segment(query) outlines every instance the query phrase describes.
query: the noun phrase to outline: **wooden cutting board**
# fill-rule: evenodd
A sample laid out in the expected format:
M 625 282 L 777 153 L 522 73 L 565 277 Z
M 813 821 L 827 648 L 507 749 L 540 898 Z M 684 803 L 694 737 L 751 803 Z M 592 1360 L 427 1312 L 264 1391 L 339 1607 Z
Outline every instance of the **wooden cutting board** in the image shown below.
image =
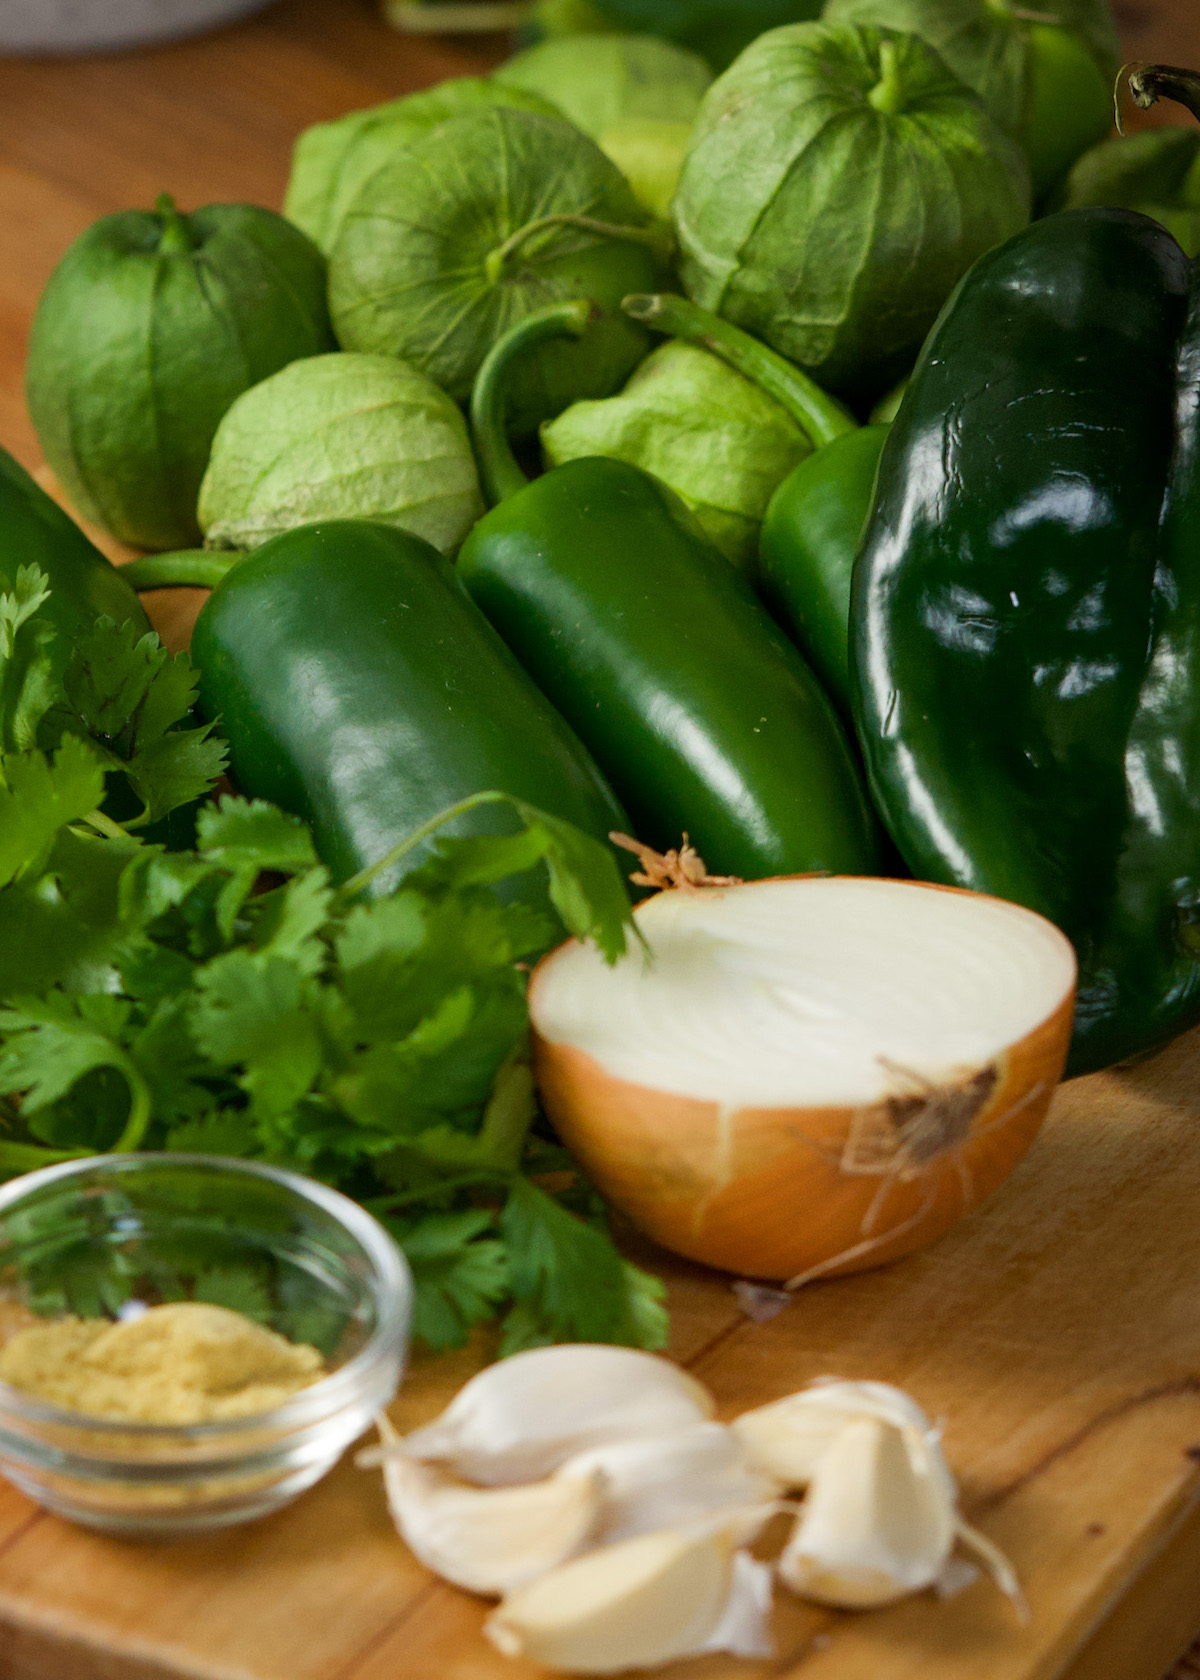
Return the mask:
M 933 1250 L 878 1274 L 813 1287 L 771 1324 L 744 1320 L 725 1281 L 657 1255 L 639 1255 L 670 1280 L 676 1355 L 715 1391 L 724 1416 L 785 1393 L 822 1373 L 900 1382 L 944 1425 L 948 1456 L 963 1485 L 966 1516 L 1006 1549 L 1020 1571 L 1033 1611 L 1028 1627 L 982 1582 L 942 1605 L 927 1597 L 870 1617 L 836 1616 L 783 1598 L 777 1610 L 778 1657 L 769 1662 L 702 1661 L 668 1671 L 691 1680 L 1157 1680 L 1200 1628 L 1200 1032 L 1135 1067 L 1066 1086 L 1036 1149 L 996 1198 Z M 47 1516 L 0 1482 L 0 1680 L 529 1680 L 533 1670 L 497 1657 L 479 1636 L 484 1607 L 431 1579 L 409 1556 L 388 1522 L 378 1475 L 345 1464 L 292 1508 L 257 1525 L 206 1540 L 147 1547 L 94 1536 Z M 69 241 L 98 214 L 174 191 L 184 207 L 219 198 L 279 203 L 292 139 L 303 124 L 496 61 L 504 43 L 399 40 L 355 0 L 287 0 L 251 23 L 173 49 L 57 64 L 0 61 L 0 441 L 36 469 L 40 462 L 19 394 L 25 339 L 37 292 Z M 1199 0 L 1134 0 L 1120 8 L 1130 56 L 1200 62 Z M 403 1429 L 431 1416 L 488 1353 L 483 1343 L 460 1355 L 418 1362 L 393 1412 Z M 194 605 L 175 596 L 166 630 L 181 643 Z

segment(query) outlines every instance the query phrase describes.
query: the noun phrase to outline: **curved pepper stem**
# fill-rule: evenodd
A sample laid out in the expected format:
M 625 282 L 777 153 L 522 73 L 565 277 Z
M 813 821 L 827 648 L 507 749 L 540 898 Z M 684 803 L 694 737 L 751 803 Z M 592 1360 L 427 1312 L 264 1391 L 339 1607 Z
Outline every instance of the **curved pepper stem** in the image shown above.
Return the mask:
M 587 299 L 549 305 L 526 316 L 497 341 L 481 366 L 473 387 L 471 402 L 471 428 L 484 496 L 489 506 L 494 506 L 526 487 L 530 481 L 513 454 L 505 426 L 508 382 L 512 365 L 537 344 L 554 337 L 581 337 L 594 316 L 594 307 Z
M 201 550 L 183 550 L 145 556 L 120 567 L 122 577 L 139 593 L 162 588 L 181 587 L 214 588 L 245 556 L 239 552 L 213 552 Z
M 635 295 L 623 299 L 624 312 L 655 331 L 696 344 L 716 355 L 760 387 L 780 404 L 807 436 L 816 450 L 859 428 L 849 411 L 792 363 L 738 327 L 682 297 L 671 294 Z
M 1182 105 L 1200 120 L 1200 72 L 1172 65 L 1132 63 L 1124 66 L 1118 76 L 1116 88 L 1117 126 L 1121 130 L 1119 99 L 1121 79 L 1126 79 L 1134 103 L 1140 109 L 1147 109 L 1163 98 Z

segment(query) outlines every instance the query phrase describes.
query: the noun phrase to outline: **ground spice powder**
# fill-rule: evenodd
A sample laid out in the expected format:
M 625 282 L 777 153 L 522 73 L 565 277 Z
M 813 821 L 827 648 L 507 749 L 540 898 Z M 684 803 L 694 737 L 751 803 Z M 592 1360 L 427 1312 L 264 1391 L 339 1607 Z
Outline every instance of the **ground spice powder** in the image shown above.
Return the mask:
M 324 1359 L 315 1347 L 292 1342 L 234 1311 L 205 1303 L 176 1303 L 153 1307 L 120 1323 L 67 1317 L 18 1330 L 0 1351 L 0 1378 L 11 1386 L 85 1416 L 123 1422 L 185 1426 L 259 1415 L 269 1411 L 326 1374 Z

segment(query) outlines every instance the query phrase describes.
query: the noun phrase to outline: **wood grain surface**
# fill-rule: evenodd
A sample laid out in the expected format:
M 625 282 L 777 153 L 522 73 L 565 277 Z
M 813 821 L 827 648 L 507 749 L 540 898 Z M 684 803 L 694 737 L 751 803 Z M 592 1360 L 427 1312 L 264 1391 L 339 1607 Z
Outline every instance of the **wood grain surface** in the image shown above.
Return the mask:
M 828 1373 L 901 1382 L 940 1420 L 969 1518 L 1011 1553 L 1034 1610 L 1026 1628 L 983 1583 L 942 1605 L 927 1597 L 870 1617 L 838 1616 L 783 1599 L 777 1612 L 778 1658 L 754 1664 L 707 1660 L 670 1671 L 689 1680 L 1158 1680 L 1200 1625 L 1200 1034 L 1140 1065 L 1066 1086 L 1033 1153 L 991 1203 L 931 1251 L 885 1271 L 812 1288 L 775 1322 L 753 1326 L 739 1314 L 725 1281 L 657 1255 L 646 1256 L 670 1281 L 676 1355 L 712 1387 L 726 1416 Z M 533 1670 L 498 1658 L 479 1636 L 482 1606 L 429 1578 L 393 1535 L 377 1477 L 344 1464 L 293 1508 L 254 1526 L 211 1539 L 144 1547 L 91 1535 L 47 1516 L 0 1482 L 0 1680 L 528 1680 Z M 172 48 L 76 61 L 0 61 L 0 441 L 35 470 L 41 465 L 20 395 L 24 345 L 37 293 L 69 241 L 98 215 L 172 191 L 184 206 L 240 197 L 278 205 L 293 137 L 306 123 L 496 61 L 504 42 L 399 39 L 356 0 L 286 0 L 250 23 Z M 1130 56 L 1200 62 L 1200 0 L 1133 0 L 1119 8 Z M 489 1350 L 482 1342 L 462 1355 L 418 1362 L 394 1410 L 401 1428 L 431 1416 Z M 186 636 L 188 608 L 175 601 L 172 638 Z

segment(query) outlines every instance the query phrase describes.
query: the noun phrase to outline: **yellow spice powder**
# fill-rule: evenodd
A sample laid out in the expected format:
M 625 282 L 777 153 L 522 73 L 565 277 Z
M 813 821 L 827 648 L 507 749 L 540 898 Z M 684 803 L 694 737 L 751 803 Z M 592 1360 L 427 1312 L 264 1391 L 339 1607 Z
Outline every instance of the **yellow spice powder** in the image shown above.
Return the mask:
M 204 1303 L 178 1303 L 152 1307 L 139 1317 L 116 1323 L 70 1317 L 40 1323 L 18 1331 L 0 1351 L 0 1380 L 68 1410 L 99 1419 L 182 1426 L 253 1416 L 269 1411 L 326 1374 L 324 1359 L 315 1347 L 292 1342 L 235 1311 Z

